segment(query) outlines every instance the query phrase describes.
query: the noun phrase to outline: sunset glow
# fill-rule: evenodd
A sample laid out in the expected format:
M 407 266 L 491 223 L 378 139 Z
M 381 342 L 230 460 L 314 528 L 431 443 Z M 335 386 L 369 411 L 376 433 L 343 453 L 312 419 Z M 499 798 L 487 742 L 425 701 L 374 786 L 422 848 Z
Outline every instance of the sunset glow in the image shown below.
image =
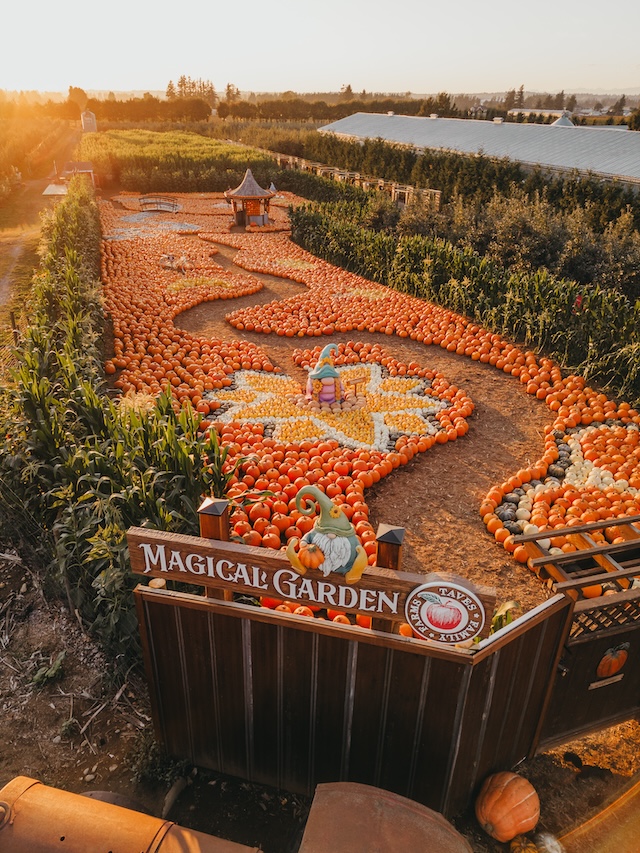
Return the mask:
M 640 61 L 635 40 L 640 24 L 640 4 L 625 0 L 605 9 L 595 2 L 558 4 L 543 0 L 534 7 L 497 0 L 482 4 L 465 0 L 454 5 L 419 3 L 415 0 L 401 0 L 392 7 L 379 1 L 346 4 L 333 0 L 313 5 L 281 0 L 277 3 L 211 4 L 196 0 L 186 6 L 161 7 L 115 0 L 97 10 L 75 0 L 63 0 L 55 5 L 40 4 L 37 10 L 26 4 L 13 4 L 2 12 L 3 48 L 0 54 L 0 89 L 66 92 L 71 84 L 88 90 L 123 91 L 162 91 L 182 74 L 212 80 L 219 92 L 230 81 L 244 92 L 329 92 L 349 83 L 355 92 L 410 92 L 415 93 L 500 91 L 523 84 L 530 91 L 640 92 Z

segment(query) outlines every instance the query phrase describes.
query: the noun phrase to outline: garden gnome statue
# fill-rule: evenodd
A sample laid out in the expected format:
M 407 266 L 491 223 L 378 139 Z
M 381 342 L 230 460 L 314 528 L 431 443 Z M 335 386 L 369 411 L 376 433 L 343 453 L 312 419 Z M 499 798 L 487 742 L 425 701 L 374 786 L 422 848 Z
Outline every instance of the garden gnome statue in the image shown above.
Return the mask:
M 332 353 L 339 349 L 335 343 L 325 346 L 316 365 L 309 373 L 306 390 L 306 397 L 310 400 L 315 396 L 320 403 L 326 403 L 330 404 L 340 402 L 342 398 L 342 389 L 339 374 L 334 366 Z
M 332 572 L 343 576 L 348 584 L 359 581 L 368 564 L 368 557 L 355 532 L 355 528 L 339 506 L 333 502 L 316 486 L 311 485 L 302 487 L 296 497 L 296 508 L 304 515 L 312 515 L 315 511 L 315 504 L 318 504 L 320 514 L 311 530 L 304 534 L 297 550 L 298 538 L 290 538 L 286 553 L 293 568 L 301 574 L 305 574 L 308 568 L 318 569 L 325 577 Z

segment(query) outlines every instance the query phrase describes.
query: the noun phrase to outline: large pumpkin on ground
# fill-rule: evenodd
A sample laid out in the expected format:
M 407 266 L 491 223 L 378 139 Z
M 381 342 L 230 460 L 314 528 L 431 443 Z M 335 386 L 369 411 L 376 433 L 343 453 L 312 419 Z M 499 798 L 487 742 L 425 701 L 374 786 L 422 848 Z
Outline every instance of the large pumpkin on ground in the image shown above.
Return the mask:
M 519 835 L 534 829 L 538 822 L 540 813 L 540 805 L 538 795 L 531 783 L 517 774 L 508 771 L 504 771 L 489 776 L 483 784 L 475 804 L 476 817 L 484 830 L 491 836 L 501 842 L 507 842 Z

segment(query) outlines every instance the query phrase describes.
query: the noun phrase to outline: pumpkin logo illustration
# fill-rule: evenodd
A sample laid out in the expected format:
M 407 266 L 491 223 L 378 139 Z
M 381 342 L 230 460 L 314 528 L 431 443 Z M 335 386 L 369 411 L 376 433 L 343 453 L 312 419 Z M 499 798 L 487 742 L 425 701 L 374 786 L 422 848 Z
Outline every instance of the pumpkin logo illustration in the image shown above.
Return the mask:
M 606 678 L 614 676 L 622 669 L 626 662 L 628 657 L 629 643 L 623 643 L 616 647 L 609 648 L 604 654 L 598 665 L 596 673 L 598 678 Z

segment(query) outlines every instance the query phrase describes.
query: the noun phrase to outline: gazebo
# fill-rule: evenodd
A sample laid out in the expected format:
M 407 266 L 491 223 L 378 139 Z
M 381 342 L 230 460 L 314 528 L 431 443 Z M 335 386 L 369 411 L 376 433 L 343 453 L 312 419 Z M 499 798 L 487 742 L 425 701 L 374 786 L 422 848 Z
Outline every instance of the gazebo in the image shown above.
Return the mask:
M 265 225 L 269 223 L 268 209 L 270 199 L 274 196 L 275 192 L 261 188 L 256 181 L 248 167 L 240 185 L 232 190 L 228 190 L 224 193 L 225 197 L 232 205 L 234 220 L 237 225 L 253 224 L 258 225 Z

